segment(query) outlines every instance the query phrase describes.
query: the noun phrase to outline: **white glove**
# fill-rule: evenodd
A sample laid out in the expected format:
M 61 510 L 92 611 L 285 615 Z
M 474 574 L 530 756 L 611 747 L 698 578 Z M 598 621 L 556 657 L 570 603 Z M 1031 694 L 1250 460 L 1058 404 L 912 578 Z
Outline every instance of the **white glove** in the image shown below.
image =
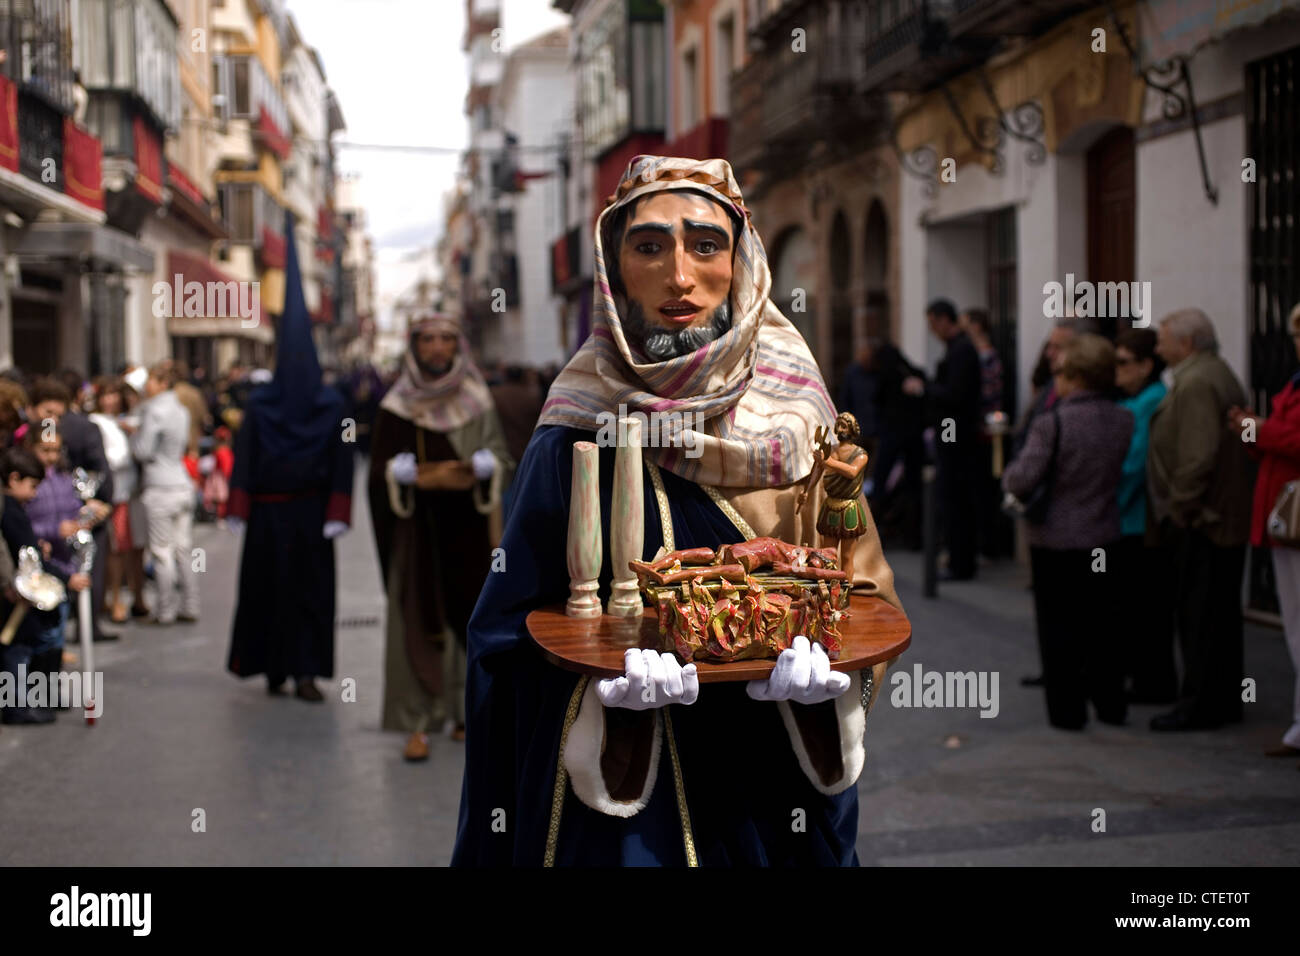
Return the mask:
M 481 448 L 473 453 L 471 457 L 471 464 L 476 480 L 483 481 L 489 479 L 496 469 L 496 457 L 489 449 Z
M 323 530 L 323 537 L 327 539 L 331 539 L 335 538 L 349 530 L 349 526 L 343 522 L 335 520 L 327 520 L 324 525 Z
M 411 485 L 415 483 L 418 470 L 415 455 L 409 452 L 396 454 L 389 462 L 388 466 L 389 472 L 397 483 L 404 485 Z
M 239 534 L 245 529 L 245 523 L 244 519 L 236 516 L 231 515 L 226 517 L 225 521 L 227 530 L 233 534 Z
M 838 697 L 848 689 L 852 680 L 848 674 L 831 671 L 829 658 L 820 643 L 810 644 L 806 636 L 800 635 L 794 638 L 792 647 L 781 653 L 768 679 L 750 681 L 747 685 L 747 693 L 753 699 L 761 701 L 791 701 L 803 704 L 816 704 Z
M 638 711 L 659 708 L 671 703 L 692 704 L 698 698 L 699 688 L 696 664 L 692 663 L 682 667 L 674 654 L 632 648 L 625 652 L 625 677 L 600 680 L 596 688 L 598 698 L 605 707 L 616 707 Z

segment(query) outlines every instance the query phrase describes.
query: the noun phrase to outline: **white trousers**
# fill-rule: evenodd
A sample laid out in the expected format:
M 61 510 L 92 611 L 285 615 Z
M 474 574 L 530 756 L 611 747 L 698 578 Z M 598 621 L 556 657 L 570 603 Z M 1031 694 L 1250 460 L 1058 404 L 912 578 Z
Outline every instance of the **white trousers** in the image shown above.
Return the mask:
M 173 622 L 179 613 L 197 618 L 199 610 L 198 579 L 193 565 L 192 544 L 192 524 L 195 501 L 195 492 L 190 486 L 146 488 L 140 496 L 147 520 L 148 546 L 154 565 L 154 579 L 157 590 L 155 617 L 162 622 Z M 181 593 L 177 594 L 178 579 Z
M 1283 742 L 1292 747 L 1300 748 L 1300 549 L 1274 546 L 1271 551 L 1286 640 L 1296 678 L 1293 703 L 1293 719 L 1290 727 L 1283 736 Z

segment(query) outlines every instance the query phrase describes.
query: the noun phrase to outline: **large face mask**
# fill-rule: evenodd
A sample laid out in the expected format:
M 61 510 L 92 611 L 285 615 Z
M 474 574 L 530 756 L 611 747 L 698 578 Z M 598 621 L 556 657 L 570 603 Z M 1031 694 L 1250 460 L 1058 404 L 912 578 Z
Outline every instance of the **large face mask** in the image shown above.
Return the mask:
M 627 336 L 652 361 L 661 361 L 697 350 L 726 332 L 731 327 L 730 300 L 734 244 L 732 220 L 721 206 L 700 194 L 673 189 L 649 196 L 636 203 L 625 223 L 617 249 L 619 306 Z

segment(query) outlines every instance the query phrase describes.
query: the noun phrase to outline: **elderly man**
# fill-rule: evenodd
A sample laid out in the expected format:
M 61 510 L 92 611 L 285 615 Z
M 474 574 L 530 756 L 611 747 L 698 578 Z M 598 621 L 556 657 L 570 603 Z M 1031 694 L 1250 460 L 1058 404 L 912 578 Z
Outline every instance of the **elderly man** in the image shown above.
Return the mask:
M 1149 529 L 1169 552 L 1174 564 L 1176 619 L 1184 670 L 1179 702 L 1172 711 L 1152 718 L 1152 730 L 1167 731 L 1211 728 L 1240 720 L 1243 664 L 1243 637 L 1240 593 L 1251 514 L 1252 469 L 1242 434 L 1228 426 L 1228 409 L 1247 404 L 1245 391 L 1228 365 L 1219 356 L 1216 334 L 1207 316 L 1199 309 L 1186 309 L 1168 315 L 1158 327 L 1157 352 L 1168 365 L 1172 384 L 1151 419 L 1148 461 Z
M 524 618 L 534 608 L 563 602 L 568 590 L 565 549 L 573 444 L 578 439 L 606 446 L 600 449 L 600 500 L 608 528 L 615 449 L 597 434 L 610 413 L 690 413 L 693 432 L 645 449 L 645 550 L 714 547 L 764 534 L 797 542 L 813 541 L 822 488 L 797 516 L 794 505 L 812 465 L 813 432 L 836 418 L 821 375 L 800 334 L 774 305 L 766 255 L 727 162 L 641 156 L 633 159 L 596 225 L 596 322 L 592 334 L 555 381 L 518 475 L 515 503 L 501 544 L 509 566 L 488 577 L 469 626 L 468 727 L 465 779 L 454 864 L 674 865 L 855 864 L 857 780 L 865 759 L 863 674 L 832 674 L 822 650 L 802 639 L 790 653 L 794 679 L 699 685 L 694 663 L 682 667 L 673 654 L 629 653 L 623 678 L 591 681 L 548 663 L 529 638 Z M 870 515 L 852 569 L 865 592 L 898 603 Z M 601 586 L 607 590 L 611 565 L 607 547 Z

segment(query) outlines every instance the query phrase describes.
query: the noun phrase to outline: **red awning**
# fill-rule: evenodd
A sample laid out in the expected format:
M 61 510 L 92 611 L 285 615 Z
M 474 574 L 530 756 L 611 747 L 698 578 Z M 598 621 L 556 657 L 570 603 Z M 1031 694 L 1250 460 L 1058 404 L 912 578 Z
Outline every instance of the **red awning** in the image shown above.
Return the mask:
M 203 256 L 199 254 L 182 250 L 169 249 L 167 253 L 167 279 L 169 283 L 174 281 L 178 274 L 184 284 L 194 280 L 204 284 L 210 282 L 226 283 L 235 281 Z
M 178 249 L 169 249 L 167 253 L 165 282 L 171 297 L 167 304 L 166 314 L 172 318 L 185 318 L 183 305 L 186 300 L 186 288 L 192 283 L 198 283 L 204 288 L 204 300 L 207 301 L 207 290 L 215 285 L 241 285 L 200 254 Z M 258 301 L 259 325 L 269 325 L 266 310 Z M 229 311 L 231 298 L 228 294 L 222 297 Z M 179 310 L 175 308 L 177 302 L 183 307 Z M 219 318 L 222 316 L 203 316 L 207 318 Z
M 79 128 L 71 118 L 64 118 L 64 173 L 66 194 L 92 208 L 102 211 L 105 207 L 102 179 L 102 143 L 87 131 Z
M 256 127 L 266 145 L 282 160 L 289 158 L 291 150 L 291 143 L 289 139 L 273 120 L 265 106 L 261 106 L 259 110 L 259 114 Z
M 138 191 L 151 201 L 160 204 L 163 200 L 162 188 L 163 178 L 163 157 L 161 137 L 146 123 L 142 117 L 137 115 L 133 119 L 132 123 L 137 171 L 135 182 Z
M 265 266 L 276 268 L 284 268 L 287 261 L 287 249 L 285 237 L 273 231 L 268 226 L 263 226 L 261 233 L 262 240 L 261 257 Z
M 17 95 L 17 85 L 0 73 L 0 166 L 15 172 L 19 171 L 20 158 L 19 150 Z
M 193 202 L 200 206 L 204 207 L 208 206 L 208 201 L 189 177 L 174 163 L 169 163 L 167 173 L 168 185 L 173 189 L 182 193 Z

